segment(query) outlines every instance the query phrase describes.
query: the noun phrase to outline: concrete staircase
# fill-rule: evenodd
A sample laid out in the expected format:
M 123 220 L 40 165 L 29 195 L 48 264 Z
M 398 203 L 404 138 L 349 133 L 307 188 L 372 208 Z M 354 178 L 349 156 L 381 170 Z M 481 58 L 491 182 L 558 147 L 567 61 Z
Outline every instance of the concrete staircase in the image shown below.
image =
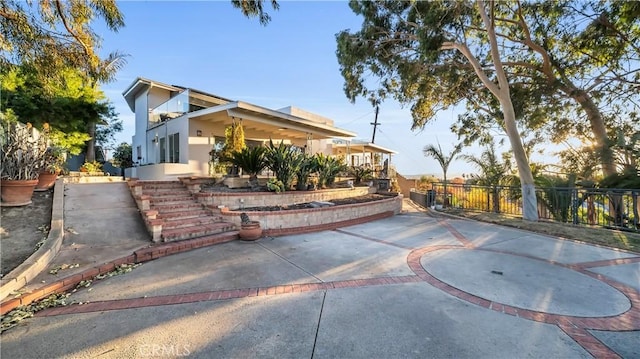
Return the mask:
M 161 241 L 165 242 L 182 240 L 216 235 L 228 232 L 236 231 L 235 225 L 229 222 L 224 222 L 215 209 L 208 208 L 197 201 L 187 187 L 181 181 L 137 181 L 133 190 L 136 201 L 140 202 L 139 206 L 143 213 L 147 226 L 156 242 Z

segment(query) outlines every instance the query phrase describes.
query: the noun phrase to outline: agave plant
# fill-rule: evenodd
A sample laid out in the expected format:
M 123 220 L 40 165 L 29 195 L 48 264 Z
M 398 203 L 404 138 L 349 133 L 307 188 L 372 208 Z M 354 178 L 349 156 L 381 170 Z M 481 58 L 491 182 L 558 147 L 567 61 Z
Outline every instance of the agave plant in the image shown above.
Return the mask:
M 231 155 L 230 160 L 233 165 L 241 168 L 250 176 L 249 181 L 257 181 L 257 175 L 266 167 L 267 163 L 265 159 L 265 147 L 254 147 L 252 148 L 245 148 L 239 151 L 232 152 Z
M 270 138 L 269 146 L 266 150 L 265 156 L 268 168 L 274 172 L 277 179 L 283 183 L 285 189 L 289 189 L 298 170 L 303 159 L 303 155 L 300 149 L 292 145 L 281 142 L 276 146 Z

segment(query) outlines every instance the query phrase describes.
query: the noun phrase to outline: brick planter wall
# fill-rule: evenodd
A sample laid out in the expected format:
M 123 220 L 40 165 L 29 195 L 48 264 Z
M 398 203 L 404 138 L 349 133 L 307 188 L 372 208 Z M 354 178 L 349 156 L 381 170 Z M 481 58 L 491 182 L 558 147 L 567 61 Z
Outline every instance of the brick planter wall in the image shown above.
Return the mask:
M 200 192 L 195 194 L 198 201 L 208 206 L 223 206 L 233 210 L 238 210 L 240 208 L 270 206 L 283 205 L 316 201 L 329 201 L 333 199 L 355 197 L 377 192 L 376 188 L 368 187 L 356 187 L 352 189 L 346 188 L 306 191 L 290 191 L 282 193 L 268 192 L 237 192 L 233 193 L 215 192 Z M 240 203 L 242 199 L 245 203 Z
M 320 231 L 361 223 L 392 216 L 401 212 L 402 206 L 402 194 L 387 199 L 364 203 L 318 208 L 278 211 L 264 211 L 246 212 L 252 220 L 260 222 L 265 235 L 279 235 Z M 244 211 L 223 211 L 221 214 L 225 220 L 240 226 L 240 214 Z

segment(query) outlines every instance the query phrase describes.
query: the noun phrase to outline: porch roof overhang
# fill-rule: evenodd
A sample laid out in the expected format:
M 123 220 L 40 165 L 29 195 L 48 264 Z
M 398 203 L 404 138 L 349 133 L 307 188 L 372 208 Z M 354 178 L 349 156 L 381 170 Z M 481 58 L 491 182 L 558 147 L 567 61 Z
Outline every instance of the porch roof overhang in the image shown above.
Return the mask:
M 189 113 L 187 118 L 206 121 L 221 122 L 225 125 L 230 125 L 236 119 L 242 120 L 245 136 L 249 138 L 300 139 L 328 139 L 337 137 L 346 138 L 352 138 L 357 135 L 353 132 L 345 130 L 329 125 L 312 121 L 296 116 L 240 101 L 238 101 Z
M 344 143 L 334 143 L 332 147 L 335 155 L 340 151 L 344 152 L 348 146 L 350 153 L 377 153 L 393 155 L 398 153 L 395 151 L 373 143 L 364 143 L 352 142 L 348 144 Z

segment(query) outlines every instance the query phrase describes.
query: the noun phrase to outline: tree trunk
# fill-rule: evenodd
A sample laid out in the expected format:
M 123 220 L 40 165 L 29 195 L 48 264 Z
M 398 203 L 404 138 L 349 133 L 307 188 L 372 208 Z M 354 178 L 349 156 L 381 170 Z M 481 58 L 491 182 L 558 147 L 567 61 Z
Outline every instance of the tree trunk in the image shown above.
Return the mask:
M 596 141 L 596 146 L 600 153 L 603 173 L 605 177 L 616 174 L 617 172 L 610 140 L 608 136 L 606 127 L 601 112 L 588 93 L 581 89 L 577 88 L 571 84 L 568 94 L 572 98 L 582 107 L 586 114 Z
M 91 162 L 95 161 L 95 141 L 96 123 L 92 122 L 88 124 L 88 133 L 90 137 L 90 138 L 86 143 L 85 163 L 86 162 Z
M 534 181 L 525 151 L 519 134 L 517 128 L 515 120 L 515 114 L 511 100 L 507 95 L 499 98 L 500 103 L 504 114 L 504 118 L 505 130 L 508 136 L 517 166 L 521 184 L 523 204 L 523 219 L 531 221 L 538 221 L 537 204 Z

